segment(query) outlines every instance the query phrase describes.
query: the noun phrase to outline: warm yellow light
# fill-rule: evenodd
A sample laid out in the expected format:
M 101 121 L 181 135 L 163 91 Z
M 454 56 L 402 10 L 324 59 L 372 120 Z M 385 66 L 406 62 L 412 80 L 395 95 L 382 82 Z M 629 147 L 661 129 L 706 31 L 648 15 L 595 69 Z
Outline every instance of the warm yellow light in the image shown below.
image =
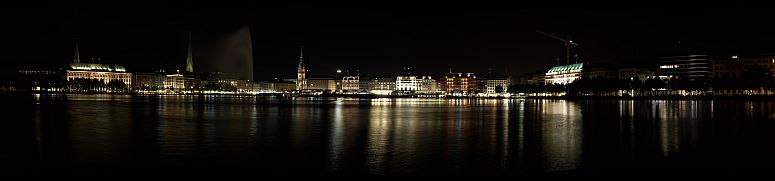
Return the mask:
M 663 65 L 659 67 L 663 69 L 669 69 L 676 68 L 680 67 L 677 65 Z

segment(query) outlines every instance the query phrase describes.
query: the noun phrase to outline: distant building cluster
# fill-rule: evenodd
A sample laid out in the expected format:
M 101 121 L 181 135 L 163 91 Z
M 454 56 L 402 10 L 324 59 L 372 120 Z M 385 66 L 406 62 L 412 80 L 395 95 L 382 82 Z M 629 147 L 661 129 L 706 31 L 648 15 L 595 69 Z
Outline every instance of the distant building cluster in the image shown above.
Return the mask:
M 748 95 L 775 94 L 775 54 L 714 55 L 699 53 L 685 53 L 687 54 L 657 57 L 653 65 L 641 67 L 617 67 L 606 64 L 597 64 L 581 63 L 555 66 L 547 70 L 518 76 L 513 86 L 518 88 L 517 92 L 535 95 L 554 95 L 572 93 L 583 95 L 680 95 Z
M 405 96 L 428 97 L 461 96 L 478 96 L 501 97 L 509 95 L 508 88 L 512 81 L 510 76 L 503 75 L 478 77 L 473 73 L 456 73 L 450 72 L 438 77 L 432 75 L 411 73 L 408 68 L 403 68 L 403 73 L 385 76 L 368 76 L 356 73 L 343 72 L 339 70 L 328 75 L 320 76 L 308 76 L 309 71 L 305 65 L 302 52 L 298 62 L 296 79 L 276 79 L 268 81 L 261 81 L 257 83 L 257 93 L 288 93 L 312 95 L 334 94 L 347 95 L 367 94 L 381 96 Z
M 23 67 L 15 73 L 6 75 L 6 80 L 13 80 L 14 84 L 4 81 L 3 90 L 23 90 L 49 92 L 94 93 L 123 93 L 158 94 L 249 94 L 258 89 L 257 85 L 249 80 L 241 80 L 228 73 L 220 72 L 194 72 L 191 46 L 189 42 L 185 71 L 176 70 L 171 72 L 164 70 L 149 72 L 129 72 L 121 65 L 102 64 L 100 58 L 92 59 L 90 64 L 81 61 L 77 40 L 76 39 L 75 54 L 72 62 L 65 66 L 53 65 L 47 65 L 27 66 Z
M 26 66 L 14 71 L 0 70 L 0 91 L 30 91 L 53 92 L 167 94 L 285 94 L 308 95 L 361 95 L 428 97 L 506 97 L 515 95 L 536 96 L 578 95 L 629 96 L 650 95 L 726 95 L 775 94 L 775 54 L 710 55 L 702 53 L 688 53 L 655 58 L 652 65 L 638 67 L 632 66 L 619 67 L 608 64 L 579 63 L 559 65 L 513 78 L 509 75 L 480 74 L 450 71 L 441 75 L 422 74 L 412 73 L 407 66 L 398 74 L 370 76 L 340 70 L 312 77 L 305 63 L 302 48 L 296 69 L 296 78 L 275 78 L 271 80 L 255 81 L 239 79 L 227 72 L 194 72 L 190 39 L 184 70 L 160 70 L 149 72 L 131 72 L 120 65 L 103 64 L 101 59 L 97 58 L 88 63 L 81 60 L 76 39 L 75 52 L 72 62 L 66 65 L 48 65 Z

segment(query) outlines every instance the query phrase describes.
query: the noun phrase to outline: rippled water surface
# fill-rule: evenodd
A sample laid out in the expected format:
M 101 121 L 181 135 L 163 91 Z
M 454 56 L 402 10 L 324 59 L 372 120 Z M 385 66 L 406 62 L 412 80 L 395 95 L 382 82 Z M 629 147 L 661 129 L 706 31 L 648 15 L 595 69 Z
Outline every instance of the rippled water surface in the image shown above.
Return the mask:
M 201 96 L 61 95 L 3 95 L 4 109 L 0 139 L 4 143 L 0 158 L 11 170 L 56 170 L 70 173 L 113 172 L 141 169 L 157 172 L 164 170 L 183 172 L 249 170 L 254 173 L 288 174 L 293 173 L 323 174 L 406 175 L 507 175 L 569 173 L 647 172 L 731 172 L 769 170 L 775 158 L 775 103 L 767 101 L 618 100 L 582 100 L 578 101 L 519 99 L 383 99 L 302 98 L 293 100 L 265 97 Z

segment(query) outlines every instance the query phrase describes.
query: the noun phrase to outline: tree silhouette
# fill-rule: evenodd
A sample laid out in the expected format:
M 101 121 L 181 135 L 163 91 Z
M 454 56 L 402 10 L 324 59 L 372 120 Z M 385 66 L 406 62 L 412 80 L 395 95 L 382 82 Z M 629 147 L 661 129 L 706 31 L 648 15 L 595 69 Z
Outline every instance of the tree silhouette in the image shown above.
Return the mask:
M 115 80 L 111 80 L 107 85 L 107 86 L 111 91 L 116 92 L 127 92 L 127 86 L 123 81 Z

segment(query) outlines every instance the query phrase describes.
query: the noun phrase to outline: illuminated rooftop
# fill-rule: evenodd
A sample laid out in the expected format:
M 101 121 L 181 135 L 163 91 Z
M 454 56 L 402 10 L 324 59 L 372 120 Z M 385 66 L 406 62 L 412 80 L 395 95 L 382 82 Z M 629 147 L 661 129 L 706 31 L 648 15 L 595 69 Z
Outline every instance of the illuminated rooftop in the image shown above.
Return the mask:
M 99 71 L 123 72 L 127 71 L 126 70 L 123 66 L 117 65 L 100 64 L 88 63 L 71 63 L 70 65 L 70 69 L 75 70 Z
M 566 71 L 573 70 L 579 70 L 583 69 L 583 63 L 579 63 L 575 64 L 572 64 L 560 66 L 557 66 L 550 69 L 547 73 L 553 73 Z

